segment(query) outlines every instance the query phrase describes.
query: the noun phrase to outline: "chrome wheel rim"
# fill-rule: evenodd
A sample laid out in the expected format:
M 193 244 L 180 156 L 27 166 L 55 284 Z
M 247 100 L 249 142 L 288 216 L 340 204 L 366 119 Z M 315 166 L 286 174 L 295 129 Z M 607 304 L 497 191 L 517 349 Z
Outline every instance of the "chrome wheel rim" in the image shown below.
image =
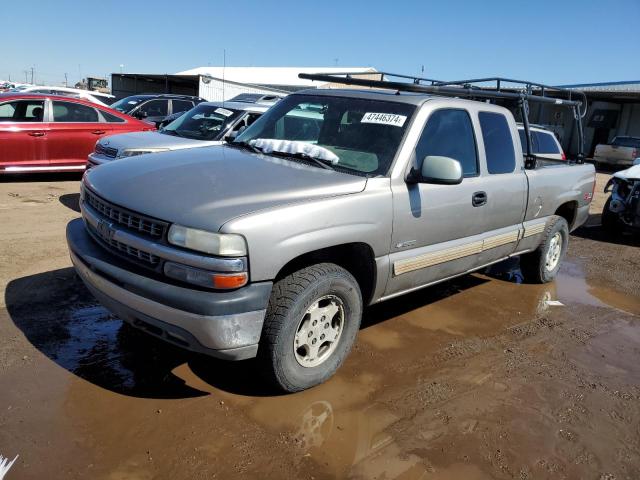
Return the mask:
M 297 363 L 304 367 L 315 367 L 326 361 L 336 349 L 343 331 L 345 317 L 343 301 L 335 295 L 325 295 L 314 302 L 306 311 L 299 323 L 294 338 L 293 350 Z
M 562 236 L 560 232 L 557 232 L 552 238 L 550 242 L 546 257 L 546 261 L 545 265 L 547 270 L 550 271 L 554 270 L 558 264 L 560 259 L 562 248 Z

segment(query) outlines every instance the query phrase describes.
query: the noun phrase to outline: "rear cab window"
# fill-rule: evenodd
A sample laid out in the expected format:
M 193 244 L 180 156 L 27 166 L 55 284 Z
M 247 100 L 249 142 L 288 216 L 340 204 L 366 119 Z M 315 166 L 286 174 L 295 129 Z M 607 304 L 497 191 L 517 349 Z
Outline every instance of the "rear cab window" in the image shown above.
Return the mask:
M 484 143 L 487 166 L 489 174 L 500 174 L 511 173 L 515 170 L 516 162 L 515 154 L 512 136 L 507 119 L 504 115 L 500 113 L 483 111 L 478 114 L 480 124 Z

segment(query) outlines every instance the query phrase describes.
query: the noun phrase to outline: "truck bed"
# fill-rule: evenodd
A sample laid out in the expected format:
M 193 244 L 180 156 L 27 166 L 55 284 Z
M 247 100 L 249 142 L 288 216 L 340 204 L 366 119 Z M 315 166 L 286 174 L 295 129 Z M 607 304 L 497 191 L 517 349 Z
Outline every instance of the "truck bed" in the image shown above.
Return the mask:
M 576 214 L 582 209 L 588 213 L 588 209 L 595 185 L 595 167 L 591 164 L 581 164 L 548 160 L 539 160 L 535 169 L 529 169 L 525 170 L 529 186 L 529 190 L 525 221 L 554 214 L 563 205 L 568 204 L 577 211 L 573 222 L 569 226 L 571 231 L 586 221 L 587 216 Z

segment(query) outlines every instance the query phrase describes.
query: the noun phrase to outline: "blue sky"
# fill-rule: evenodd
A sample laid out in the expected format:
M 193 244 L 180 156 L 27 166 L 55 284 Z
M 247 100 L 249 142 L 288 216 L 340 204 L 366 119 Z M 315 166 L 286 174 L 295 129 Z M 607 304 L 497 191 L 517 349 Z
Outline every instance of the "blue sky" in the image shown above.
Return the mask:
M 633 31 L 640 20 L 640 0 L 635 0 L 475 1 L 347 1 L 240 1 L 188 0 L 176 1 L 108 0 L 103 2 L 58 0 L 9 1 L 0 8 L 1 39 L 0 79 L 25 80 L 24 71 L 34 67 L 36 81 L 57 84 L 62 82 L 66 72 L 71 83 L 86 75 L 101 76 L 119 71 L 122 63 L 125 72 L 171 73 L 198 66 L 221 65 L 224 49 L 229 66 L 368 66 L 399 73 L 418 74 L 424 64 L 425 76 L 451 80 L 461 78 L 501 75 L 553 84 L 632 80 L 640 79 L 639 36 Z

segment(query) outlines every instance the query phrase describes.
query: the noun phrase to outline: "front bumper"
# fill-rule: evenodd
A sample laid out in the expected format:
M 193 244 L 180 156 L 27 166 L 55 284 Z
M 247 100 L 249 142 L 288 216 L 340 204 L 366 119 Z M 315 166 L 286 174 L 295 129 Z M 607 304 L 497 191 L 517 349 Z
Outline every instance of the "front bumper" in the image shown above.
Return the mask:
M 267 305 L 272 285 L 271 281 L 255 283 L 231 292 L 211 292 L 192 289 L 163 282 L 131 271 L 131 265 L 115 257 L 94 242 L 86 231 L 82 218 L 70 222 L 67 227 L 67 238 L 71 259 L 79 276 L 97 300 L 123 320 L 156 336 L 187 349 L 220 358 L 234 360 L 250 358 L 256 355 Z

